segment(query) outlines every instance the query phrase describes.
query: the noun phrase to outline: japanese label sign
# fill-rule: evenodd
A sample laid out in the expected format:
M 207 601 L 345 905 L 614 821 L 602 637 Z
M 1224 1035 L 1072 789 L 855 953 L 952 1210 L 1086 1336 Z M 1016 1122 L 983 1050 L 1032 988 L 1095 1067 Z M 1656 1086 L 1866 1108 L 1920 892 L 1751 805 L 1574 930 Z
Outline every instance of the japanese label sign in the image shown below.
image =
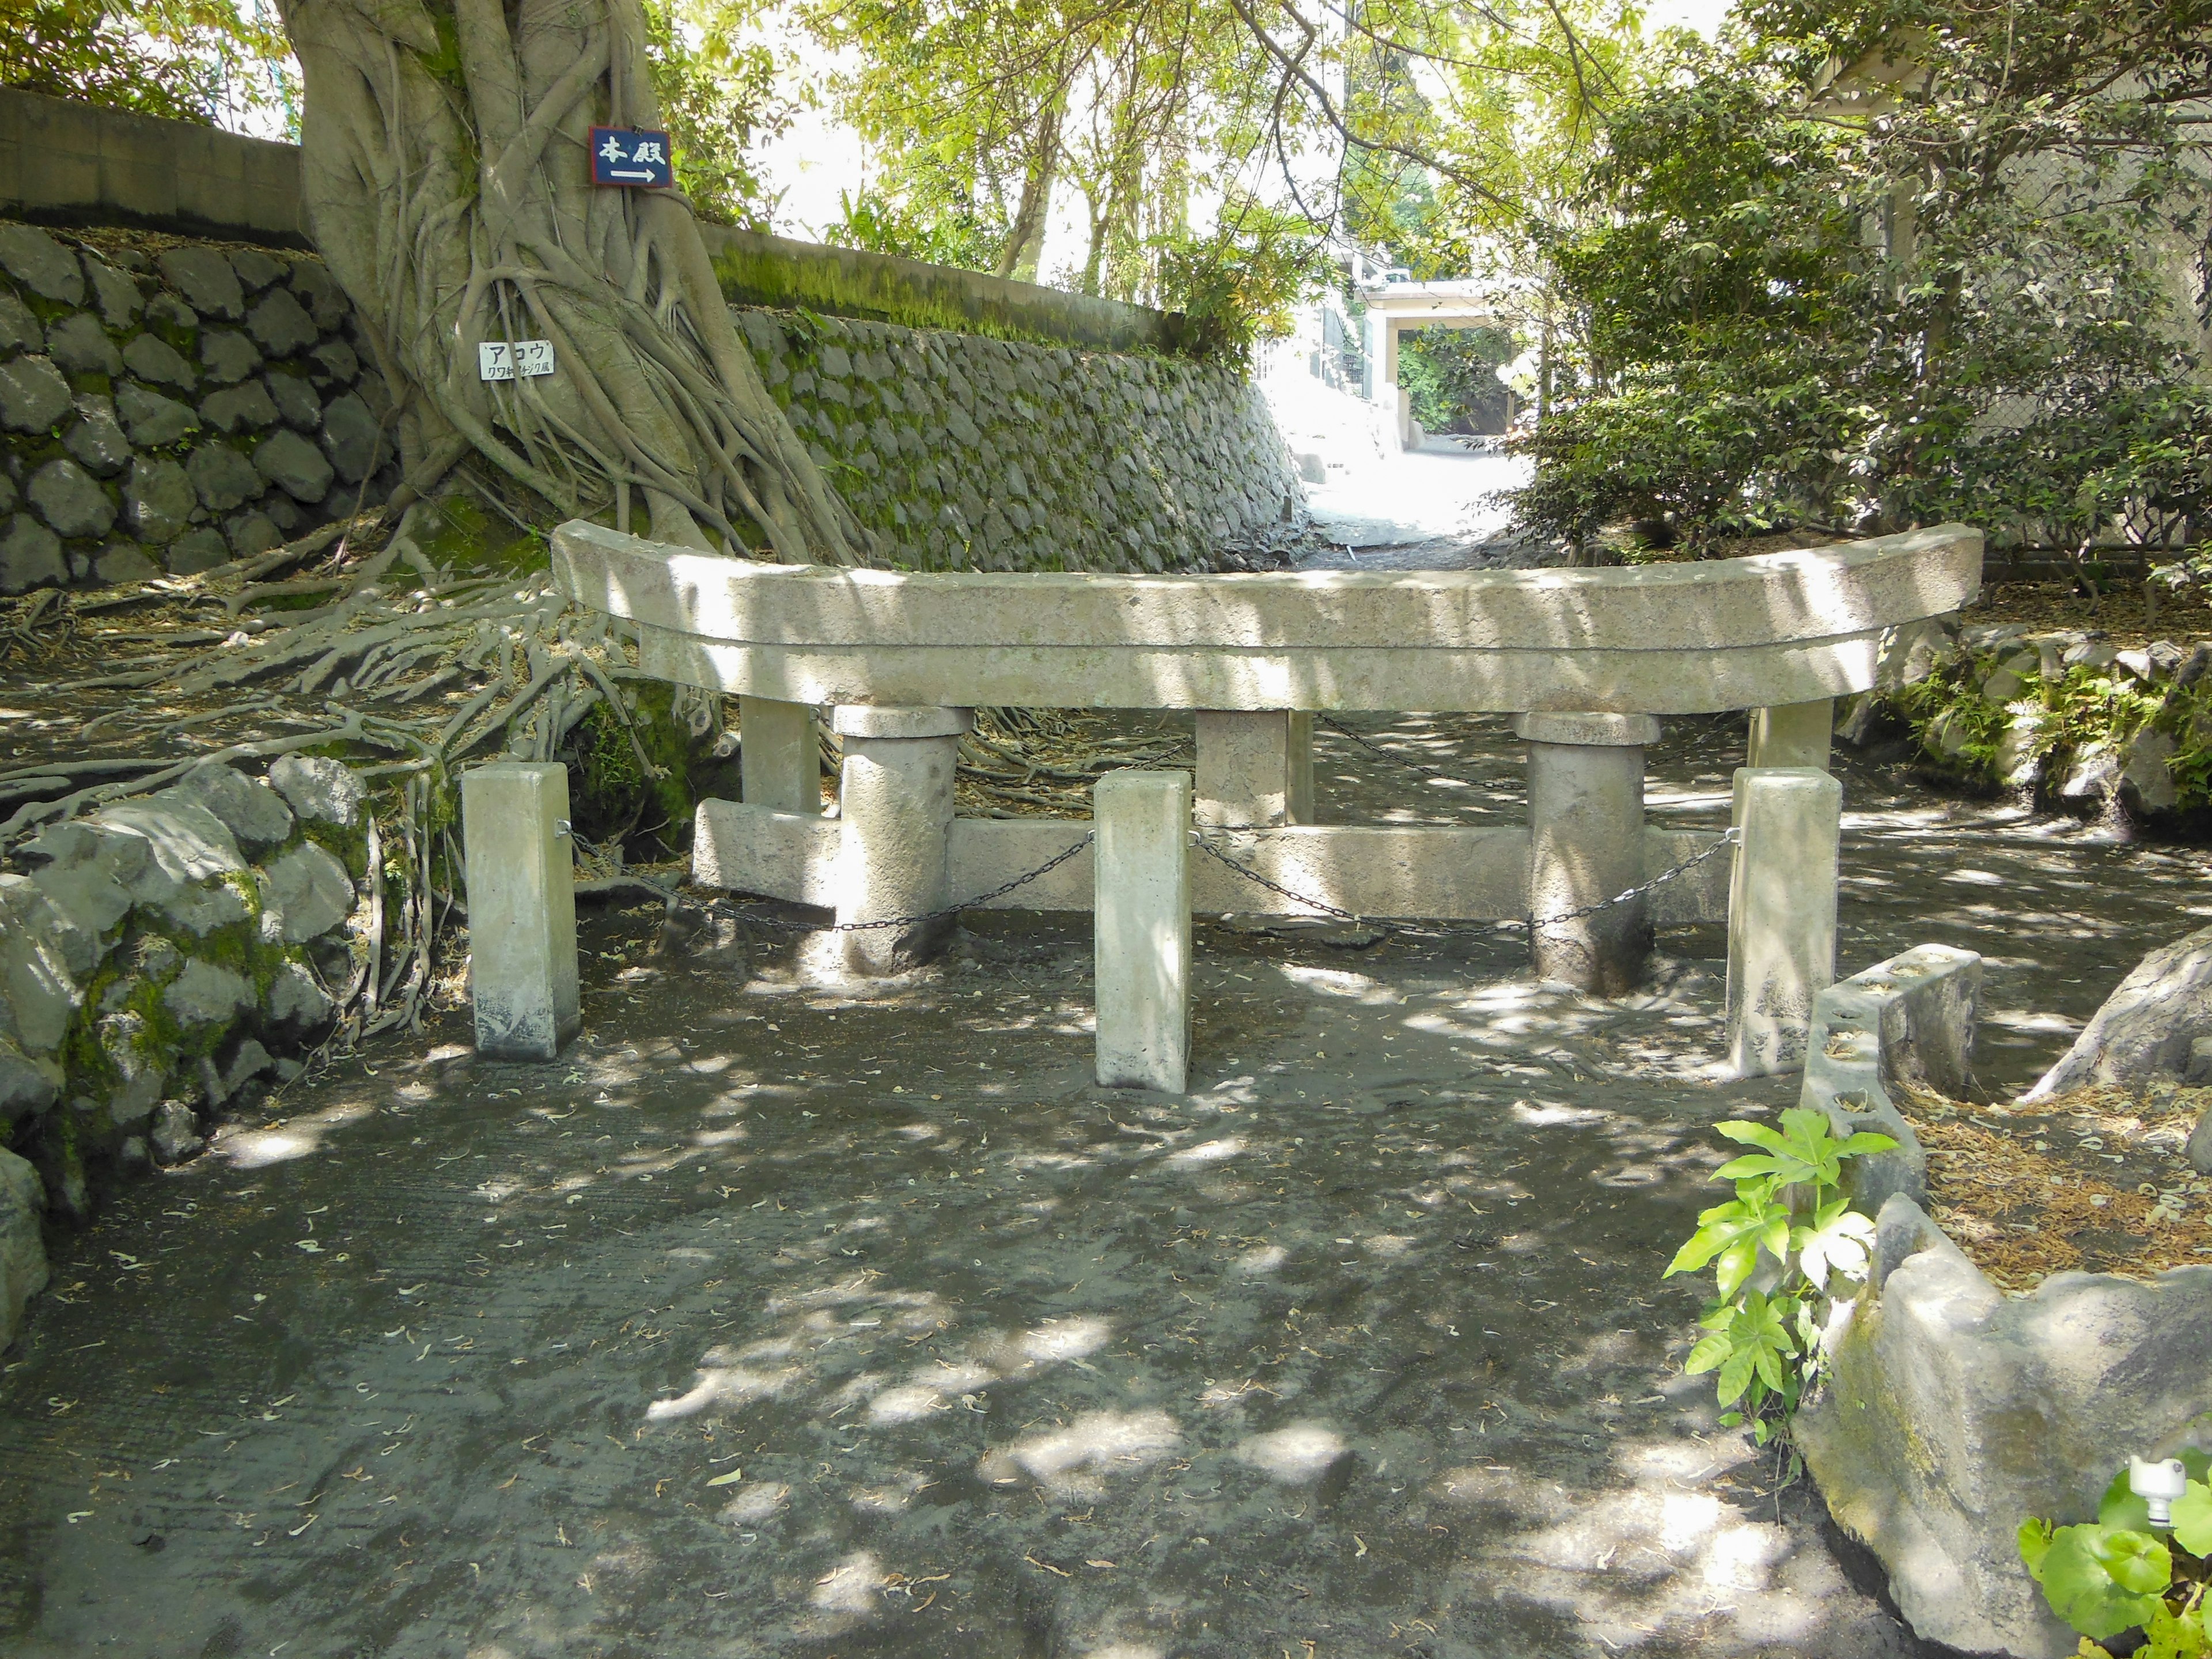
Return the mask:
M 484 382 L 552 374 L 555 368 L 553 348 L 550 341 L 537 340 L 516 342 L 483 342 L 479 344 L 480 379 Z
M 672 182 L 670 140 L 667 132 L 594 126 L 589 130 L 593 184 L 597 185 L 648 188 L 665 188 Z

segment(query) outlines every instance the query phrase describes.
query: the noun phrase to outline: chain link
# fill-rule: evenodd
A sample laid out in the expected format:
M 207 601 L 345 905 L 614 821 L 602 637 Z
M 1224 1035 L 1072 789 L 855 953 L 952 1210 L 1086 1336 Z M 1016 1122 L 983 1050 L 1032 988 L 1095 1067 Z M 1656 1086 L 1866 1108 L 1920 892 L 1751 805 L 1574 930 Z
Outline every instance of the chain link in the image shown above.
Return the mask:
M 789 933 L 853 933 L 918 926 L 952 917 L 1020 889 L 1067 862 L 1095 841 L 1096 830 L 1085 832 L 1077 842 L 1041 865 L 982 894 L 932 912 L 856 922 L 823 924 L 802 923 L 741 909 L 718 899 L 687 897 L 676 890 L 647 878 L 624 872 L 623 877 L 677 904 L 684 904 L 747 925 Z M 587 854 L 599 857 L 600 849 L 564 822 L 558 830 Z
M 1732 826 L 1705 848 L 1667 870 L 1618 895 L 1568 911 L 1540 918 L 1503 918 L 1496 926 L 1547 927 L 1582 918 L 1643 896 L 1701 865 L 1738 842 L 1741 833 Z M 1470 929 L 1436 928 L 1411 929 L 1346 910 L 1291 890 L 1231 857 L 1206 839 L 1201 831 L 1192 830 L 1191 840 L 1201 850 L 1247 880 L 1300 905 L 1353 924 L 1419 937 L 1432 937 Z
M 1427 777 L 1457 782 L 1466 781 L 1447 769 L 1410 759 L 1385 748 L 1327 715 L 1316 714 L 1316 722 L 1367 751 L 1406 769 Z
M 822 925 L 798 922 L 739 908 L 720 900 L 692 898 L 648 878 L 626 872 L 624 878 L 676 904 L 684 904 L 750 926 L 792 933 L 853 933 L 918 926 L 953 917 L 1019 890 L 1066 863 L 1097 840 L 1094 830 L 1042 864 L 981 894 L 932 912 L 863 921 Z M 1238 861 L 1195 829 L 1189 835 L 1194 846 L 1244 879 L 1301 907 L 1349 923 L 1412 937 L 1435 937 L 1470 929 L 1407 927 L 1341 908 L 1291 889 Z M 1547 927 L 1578 920 L 1640 897 L 1675 879 L 1738 843 L 1739 831 L 1731 827 L 1700 852 L 1622 893 L 1570 911 L 1541 918 L 1503 919 L 1494 926 Z M 560 829 L 581 851 L 597 857 L 600 848 L 564 823 Z

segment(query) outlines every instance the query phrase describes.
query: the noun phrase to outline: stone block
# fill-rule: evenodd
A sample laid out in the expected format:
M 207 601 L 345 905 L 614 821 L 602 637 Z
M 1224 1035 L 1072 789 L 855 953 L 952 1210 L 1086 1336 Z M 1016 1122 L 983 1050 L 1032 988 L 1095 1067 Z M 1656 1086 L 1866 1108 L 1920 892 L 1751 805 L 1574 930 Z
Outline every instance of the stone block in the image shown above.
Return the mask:
M 220 881 L 182 886 L 154 907 L 176 927 L 198 938 L 245 921 L 250 913 L 243 895 L 228 883 Z
M 1729 908 L 1729 953 L 1725 1001 L 1729 1069 L 1738 1077 L 1769 1075 L 1802 1068 L 1816 996 L 1833 981 L 1842 787 L 1828 772 L 1813 768 L 1744 769 L 1735 771 L 1733 825 L 1740 839 L 1734 858 Z
M 308 432 L 315 431 L 322 421 L 322 406 L 312 384 L 306 377 L 273 368 L 264 378 L 264 384 L 281 421 L 295 430 Z
M 230 832 L 219 818 L 203 806 L 191 801 L 145 799 L 120 801 L 102 809 L 95 820 L 100 829 L 142 839 L 149 855 L 141 873 L 131 883 L 134 899 L 143 902 L 159 902 L 177 885 L 200 882 L 246 867 Z
M 290 835 L 294 817 L 283 798 L 265 782 L 252 780 L 219 763 L 209 763 L 195 769 L 176 784 L 161 792 L 155 799 L 173 799 L 202 806 L 216 817 L 233 836 L 241 850 L 278 845 Z
M 805 705 L 741 696 L 738 712 L 742 799 L 748 804 L 785 812 L 815 815 L 822 811 L 820 750 L 811 709 Z
M 58 367 L 68 374 L 118 375 L 124 368 L 121 356 L 95 316 L 87 312 L 76 312 L 52 324 L 46 331 L 47 354 Z
M 2055 1659 L 2075 1654 L 2078 1639 L 2050 1610 L 2018 1558 L 2016 1528 L 2029 1516 L 2069 1523 L 2094 1519 L 2101 1492 L 2130 1454 L 2156 1459 L 2179 1449 L 2212 1405 L 2212 1377 L 2202 1358 L 2212 1347 L 2212 1267 L 2180 1267 L 2145 1283 L 2107 1274 L 2059 1273 L 2025 1296 L 2008 1297 L 1990 1282 L 1910 1198 L 1899 1194 L 1882 1204 L 1872 1273 L 1846 1321 L 1829 1333 L 1831 1376 L 1824 1394 L 1798 1416 L 1792 1433 L 1837 1522 L 1882 1562 L 1897 1607 L 1921 1638 L 1966 1652 Z
M 149 1139 L 155 1158 L 163 1164 L 179 1164 L 199 1151 L 206 1144 L 199 1131 L 197 1115 L 189 1103 L 176 1100 L 161 1101 L 154 1114 Z
M 0 288 L 0 353 L 9 355 L 26 349 L 38 349 L 43 343 L 43 330 L 37 319 L 12 291 Z
M 266 868 L 266 902 L 281 914 L 280 937 L 287 943 L 302 943 L 331 930 L 343 921 L 355 907 L 355 886 L 343 865 L 325 849 L 308 841 L 273 860 Z
M 305 965 L 289 962 L 276 972 L 264 1001 L 264 1018 L 273 1026 L 301 1039 L 325 1029 L 335 1012 L 335 1004 Z
M 31 1055 L 12 1037 L 0 1034 L 0 1140 L 4 1140 L 18 1121 L 46 1112 L 55 1103 L 64 1076 L 57 1057 Z
M 319 502 L 330 490 L 335 472 L 332 465 L 313 442 L 295 431 L 282 428 L 264 440 L 254 452 L 253 464 L 261 477 L 303 504 Z
M 1094 925 L 1097 1018 L 1096 1078 L 1101 1086 L 1133 1086 L 1182 1094 L 1187 1085 L 1190 1045 L 1191 895 L 1187 848 L 1192 819 L 1192 785 L 1188 773 L 1127 770 L 1107 774 L 1094 788 Z
M 204 245 L 189 244 L 165 250 L 156 260 L 163 277 L 199 313 L 234 320 L 245 315 L 245 295 L 235 270 L 220 250 Z
M 118 421 L 109 398 L 82 395 L 76 400 L 80 417 L 64 437 L 64 445 L 73 458 L 90 473 L 102 479 L 119 476 L 133 459 L 131 447 Z
M 175 460 L 140 456 L 133 462 L 124 490 L 125 519 L 139 538 L 159 544 L 173 541 L 190 526 L 191 515 L 198 507 L 198 494 L 185 467 Z
M 313 367 L 311 371 L 319 384 L 344 386 L 351 384 L 360 373 L 359 359 L 352 349 L 341 339 L 326 339 L 319 343 L 308 356 Z
M 94 573 L 99 581 L 110 586 L 150 580 L 161 574 L 161 568 L 137 545 L 125 542 L 112 544 L 102 550 L 94 562 Z
M 190 958 L 162 992 L 163 1006 L 183 1025 L 223 1025 L 253 1006 L 255 999 L 252 984 L 233 970 L 200 958 Z
M 2098 1083 L 2139 1088 L 2160 1076 L 2183 1077 L 2189 1071 L 2194 1042 L 2212 1034 L 2212 927 L 2208 926 L 2149 952 L 2126 975 L 2062 1057 L 2026 1097 L 2033 1101 Z
M 65 581 L 67 570 L 59 538 L 30 514 L 17 514 L 8 521 L 4 532 L 0 532 L 0 593 L 19 593 L 36 586 Z
M 339 328 L 349 313 L 349 305 L 341 287 L 319 261 L 303 258 L 293 262 L 289 285 L 307 306 L 319 330 L 326 333 Z
M 265 481 L 251 458 L 222 443 L 209 443 L 194 449 L 185 467 L 202 505 L 212 511 L 227 512 L 262 494 Z
M 27 495 L 43 520 L 61 536 L 75 538 L 103 536 L 114 525 L 118 508 L 98 482 L 72 459 L 57 458 L 39 469 L 27 483 Z
M 0 266 L 40 296 L 72 307 L 82 305 L 85 297 L 82 271 L 75 256 L 44 231 L 23 223 L 0 222 Z
M 125 343 L 121 356 L 131 374 L 143 380 L 189 391 L 197 386 L 198 374 L 173 345 L 152 333 L 142 333 Z
M 315 343 L 319 331 L 308 312 L 290 292 L 278 288 L 253 306 L 247 317 L 247 329 L 256 341 L 273 356 L 292 356 Z
M 1850 1166 L 1853 1206 L 1872 1215 L 1893 1193 L 1922 1202 L 1926 1196 L 1925 1152 L 1892 1098 L 1891 1090 L 1908 1083 L 1954 1094 L 1966 1088 L 1984 973 L 1978 955 L 1953 947 L 1926 945 L 1912 948 L 1826 988 L 1816 1000 L 1806 1049 L 1801 1104 L 1826 1113 L 1838 1135 L 1864 1130 L 1887 1134 L 1899 1143 L 1894 1150 L 1863 1158 Z
M 4 994 L 4 1006 L 0 1006 L 0 1035 L 10 1036 L 23 1053 L 34 1057 L 52 1055 L 58 1049 L 82 995 L 70 967 L 70 946 L 64 936 L 69 924 L 28 877 L 0 872 L 0 994 Z
M 222 531 L 232 553 L 240 559 L 252 557 L 270 550 L 282 544 L 286 538 L 274 519 L 265 511 L 255 510 L 236 515 L 226 521 Z M 281 501 L 282 495 L 273 497 Z
M 143 300 L 135 278 L 87 252 L 82 255 L 83 268 L 103 320 L 111 329 L 122 330 L 133 325 L 143 307 Z
M 258 379 L 217 389 L 201 402 L 199 411 L 202 420 L 218 431 L 231 434 L 260 430 L 275 423 L 278 417 L 276 407 L 264 383 Z
M 166 556 L 167 568 L 173 575 L 189 575 L 216 568 L 229 562 L 232 554 L 223 536 L 212 527 L 203 527 L 182 535 L 169 545 Z
M 28 434 L 46 433 L 60 422 L 73 407 L 71 391 L 66 380 L 51 361 L 40 356 L 24 356 L 0 366 L 0 422 L 11 430 Z
M 566 834 L 569 809 L 567 769 L 560 764 L 505 762 L 478 767 L 463 775 L 462 787 L 471 948 L 470 987 L 478 1052 L 501 1059 L 551 1060 L 580 1028 L 571 844 Z
M 349 829 L 358 819 L 364 793 L 360 780 L 341 762 L 327 757 L 285 755 L 270 765 L 267 779 L 301 818 Z
M 28 1301 L 45 1288 L 48 1281 L 48 1266 L 43 1245 L 44 1188 L 39 1176 L 27 1160 L 0 1148 L 0 1352 L 4 1352 L 21 1332 Z
M 260 369 L 264 360 L 261 353 L 246 335 L 231 330 L 208 330 L 203 333 L 198 344 L 198 359 L 207 378 L 219 385 L 240 382 Z

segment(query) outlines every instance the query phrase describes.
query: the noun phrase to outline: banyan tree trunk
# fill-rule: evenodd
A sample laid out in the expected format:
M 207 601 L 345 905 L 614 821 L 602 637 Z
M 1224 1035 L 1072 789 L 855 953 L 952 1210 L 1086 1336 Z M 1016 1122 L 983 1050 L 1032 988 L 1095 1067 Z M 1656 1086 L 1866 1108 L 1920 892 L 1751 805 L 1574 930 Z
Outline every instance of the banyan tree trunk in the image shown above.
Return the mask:
M 589 126 L 659 127 L 636 0 L 279 0 L 304 78 L 303 180 L 310 232 L 365 323 L 398 403 L 403 501 L 420 497 L 470 451 L 565 515 L 614 514 L 623 528 L 641 500 L 657 540 L 767 553 L 788 562 L 862 562 L 867 540 L 771 399 L 732 325 L 695 220 L 675 192 L 593 186 L 586 150 Z M 550 340 L 556 367 L 550 375 L 487 383 L 479 378 L 479 342 Z

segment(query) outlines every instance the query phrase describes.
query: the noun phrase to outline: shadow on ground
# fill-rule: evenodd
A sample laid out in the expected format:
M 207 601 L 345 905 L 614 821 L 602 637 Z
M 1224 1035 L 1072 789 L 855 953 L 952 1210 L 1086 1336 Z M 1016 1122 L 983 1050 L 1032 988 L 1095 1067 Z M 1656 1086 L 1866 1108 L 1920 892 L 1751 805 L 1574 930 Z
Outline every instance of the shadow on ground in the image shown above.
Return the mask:
M 805 981 L 787 951 L 661 961 L 644 913 L 595 923 L 584 1040 L 551 1067 L 478 1063 L 458 1025 L 368 1054 L 220 1136 L 209 1157 L 142 1184 L 57 1254 L 54 1285 L 0 1381 L 0 1636 L 21 1655 L 763 1656 L 1201 1656 L 1910 1654 L 1910 1637 L 1841 1570 L 1810 1495 L 1716 1425 L 1706 1382 L 1679 1376 L 1698 1292 L 1659 1274 L 1724 1154 L 1709 1125 L 1787 1103 L 1791 1083 L 1717 1084 L 1718 930 L 1674 936 L 1648 995 L 1603 1004 L 1526 982 L 1511 932 L 1348 951 L 1204 926 L 1195 1092 L 1179 1100 L 1091 1085 L 1087 927 L 992 915 L 939 971 L 872 991 Z M 1864 768 L 1850 772 L 1844 969 L 1928 938 L 1993 957 L 1985 1073 L 1999 1082 L 2032 1076 L 2143 945 L 2188 926 L 2195 860 L 2100 842 L 2091 830 L 1932 799 Z M 1449 775 L 1419 777 L 1325 732 L 1319 767 L 1331 817 L 1458 819 L 1516 810 L 1515 748 L 1495 722 L 1372 719 L 1355 730 Z M 1687 721 L 1654 758 L 1655 819 L 1693 824 L 1723 816 L 1733 732 Z

